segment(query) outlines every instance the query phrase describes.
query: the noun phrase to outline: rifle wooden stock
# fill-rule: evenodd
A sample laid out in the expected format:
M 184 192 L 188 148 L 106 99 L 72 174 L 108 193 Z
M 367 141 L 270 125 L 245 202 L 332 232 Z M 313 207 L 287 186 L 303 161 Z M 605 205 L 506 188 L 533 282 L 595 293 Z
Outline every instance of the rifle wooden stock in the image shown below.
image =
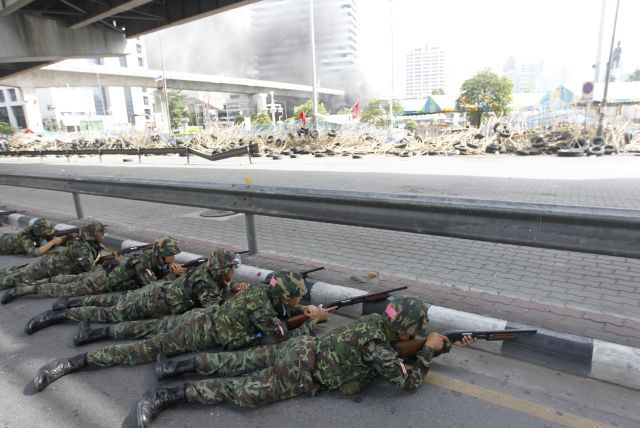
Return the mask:
M 442 334 L 449 339 L 450 343 L 454 343 L 461 340 L 465 337 L 473 337 L 477 339 L 483 339 L 489 341 L 496 341 L 515 340 L 519 335 L 526 334 L 534 334 L 538 331 L 534 329 L 508 329 L 506 330 L 480 331 L 459 330 L 449 331 Z M 414 357 L 424 346 L 426 342 L 426 338 L 422 338 L 396 342 L 395 348 L 401 358 L 409 358 Z
M 349 306 L 361 303 L 372 302 L 387 299 L 392 292 L 402 290 L 408 288 L 407 286 L 397 288 L 376 293 L 372 293 L 347 299 L 336 301 L 328 304 L 323 307 L 328 308 L 336 307 L 337 308 Z M 297 328 L 310 318 L 308 315 L 302 314 L 289 317 L 286 321 L 287 327 L 291 329 Z M 317 268 L 311 271 L 320 270 L 324 268 Z
M 195 259 L 181 265 L 183 266 L 183 267 L 188 269 L 189 268 L 198 266 L 203 263 L 204 263 L 209 259 L 206 257 L 202 257 Z
M 47 241 L 57 237 L 63 237 L 78 233 L 80 232 L 80 228 L 78 226 L 77 228 L 73 228 L 55 232 L 51 234 L 46 237 Z
M 96 263 L 98 264 L 102 263 L 107 260 L 114 258 L 119 255 L 124 255 L 139 251 L 147 250 L 152 248 L 154 244 L 150 243 L 151 244 L 147 244 L 136 246 L 130 247 L 117 251 L 115 251 L 109 254 L 102 256 L 98 259 Z
M 300 326 L 310 318 L 308 315 L 303 314 L 299 314 L 299 315 L 292 316 L 287 319 L 286 322 L 288 329 L 294 329 L 299 327 Z

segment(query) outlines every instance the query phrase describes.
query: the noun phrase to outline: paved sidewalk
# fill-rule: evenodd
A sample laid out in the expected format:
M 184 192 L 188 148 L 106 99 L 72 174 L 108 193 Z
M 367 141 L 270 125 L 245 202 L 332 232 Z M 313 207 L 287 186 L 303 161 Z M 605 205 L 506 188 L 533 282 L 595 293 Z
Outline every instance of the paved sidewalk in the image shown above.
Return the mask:
M 264 217 L 257 217 L 260 254 L 250 260 L 252 264 L 272 268 L 283 266 L 311 267 L 322 264 L 328 269 L 313 275 L 321 280 L 367 289 L 408 285 L 411 292 L 434 304 L 628 345 L 640 348 L 640 260 L 480 242 L 346 226 Z M 270 171 L 244 168 L 110 168 L 65 166 L 65 173 L 179 179 L 218 182 L 241 182 L 250 174 L 254 184 L 430 194 L 513 200 L 635 208 L 640 206 L 640 181 L 634 176 L 595 180 L 539 180 L 528 178 L 461 177 L 440 175 Z M 228 245 L 239 249 L 246 247 L 244 217 L 206 218 L 198 216 L 202 209 L 83 196 L 84 213 L 100 219 L 122 234 L 149 239 L 167 231 L 184 241 L 190 251 L 204 252 L 213 245 Z M 0 204 L 69 222 L 75 216 L 71 195 L 0 186 Z M 6 172 L 43 173 L 60 172 L 60 166 L 33 165 L 2 165 Z M 380 272 L 379 279 L 368 279 L 368 271 Z M 636 158 L 618 158 L 626 165 L 629 159 L 638 162 Z

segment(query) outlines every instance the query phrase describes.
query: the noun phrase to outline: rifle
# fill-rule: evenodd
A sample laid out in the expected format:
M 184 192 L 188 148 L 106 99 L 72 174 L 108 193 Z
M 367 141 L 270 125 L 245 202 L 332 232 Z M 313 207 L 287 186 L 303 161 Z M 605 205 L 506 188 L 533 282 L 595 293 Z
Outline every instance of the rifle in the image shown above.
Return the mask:
M 151 243 L 147 244 L 130 247 L 116 251 L 106 255 L 102 256 L 97 259 L 96 264 L 99 264 L 104 262 L 119 255 L 124 255 L 129 254 L 135 252 L 151 249 L 154 245 Z
M 472 331 L 466 330 L 454 330 L 443 333 L 450 341 L 443 346 L 442 354 L 450 351 L 451 344 L 461 340 L 465 337 L 469 337 L 491 341 L 496 341 L 515 340 L 519 335 L 526 334 L 537 334 L 537 329 L 509 329 L 505 330 Z M 414 357 L 424 346 L 426 342 L 426 338 L 422 338 L 396 342 L 395 348 L 401 358 L 409 358 Z
M 307 278 L 309 274 L 314 272 L 319 271 L 324 269 L 324 267 L 316 267 L 318 268 L 313 268 L 308 270 L 302 271 L 299 272 L 301 276 L 305 279 Z M 269 283 L 274 274 L 274 272 L 270 272 L 265 278 L 263 282 L 267 285 Z
M 182 264 L 183 267 L 187 269 L 198 266 L 208 260 L 208 257 L 202 257 L 198 258 Z M 250 250 L 246 250 L 242 251 L 235 253 L 239 255 L 242 254 L 246 254 L 250 252 Z M 223 269 L 229 267 L 227 266 L 224 267 L 219 269 Z
M 365 303 L 379 301 L 387 299 L 392 292 L 407 289 L 407 285 L 389 290 L 381 291 L 383 292 L 372 293 L 336 301 L 325 305 L 324 308 L 339 308 L 353 305 L 361 303 Z M 298 327 L 310 318 L 305 314 L 299 314 L 288 318 L 286 321 L 288 329 L 293 329 Z
M 50 240 L 57 237 L 65 237 L 70 235 L 79 233 L 81 228 L 79 227 L 75 227 L 77 228 L 72 228 L 59 231 L 57 231 L 47 236 L 45 239 Z
M 208 258 L 209 257 L 201 257 L 196 259 L 195 259 L 183 264 L 182 265 L 183 268 L 187 269 L 198 266 L 203 263 L 207 262 Z

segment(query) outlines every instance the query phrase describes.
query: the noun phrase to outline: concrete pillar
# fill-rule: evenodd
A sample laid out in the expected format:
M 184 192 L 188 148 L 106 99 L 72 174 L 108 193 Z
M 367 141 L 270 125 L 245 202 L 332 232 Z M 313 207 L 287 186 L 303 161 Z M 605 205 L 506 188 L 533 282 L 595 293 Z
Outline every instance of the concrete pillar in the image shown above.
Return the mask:
M 42 117 L 38 98 L 37 97 L 35 88 L 21 88 L 22 92 L 22 96 L 24 103 L 24 109 L 25 119 L 27 123 L 27 127 L 34 132 L 41 132 L 43 129 Z

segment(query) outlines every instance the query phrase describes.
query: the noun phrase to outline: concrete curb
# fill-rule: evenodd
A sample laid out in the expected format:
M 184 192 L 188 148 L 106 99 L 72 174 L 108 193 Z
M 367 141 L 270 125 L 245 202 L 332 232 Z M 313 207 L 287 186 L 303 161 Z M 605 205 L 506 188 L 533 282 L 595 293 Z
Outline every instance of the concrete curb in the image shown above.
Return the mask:
M 538 334 L 523 336 L 512 342 L 496 342 L 480 341 L 474 346 L 483 350 L 567 371 L 575 374 L 640 390 L 640 349 L 580 336 L 558 332 L 538 327 Z M 491 330 L 537 328 L 536 327 L 432 305 L 428 309 L 430 328 L 436 331 L 459 330 Z M 327 304 L 334 301 L 363 294 L 363 290 L 307 279 L 309 293 L 306 299 L 313 304 Z M 366 303 L 342 309 L 340 314 L 355 317 L 366 314 L 382 312 L 388 302 L 383 301 L 372 303 Z M 250 282 L 261 282 L 272 271 L 242 264 L 236 274 L 239 279 Z M 105 245 L 116 248 L 125 248 L 147 243 L 109 235 L 105 241 Z M 37 219 L 20 214 L 10 214 L 8 220 L 11 225 L 23 227 L 31 224 Z M 175 260 L 183 263 L 203 256 L 182 251 Z M 59 231 L 76 226 L 61 223 L 54 225 Z

